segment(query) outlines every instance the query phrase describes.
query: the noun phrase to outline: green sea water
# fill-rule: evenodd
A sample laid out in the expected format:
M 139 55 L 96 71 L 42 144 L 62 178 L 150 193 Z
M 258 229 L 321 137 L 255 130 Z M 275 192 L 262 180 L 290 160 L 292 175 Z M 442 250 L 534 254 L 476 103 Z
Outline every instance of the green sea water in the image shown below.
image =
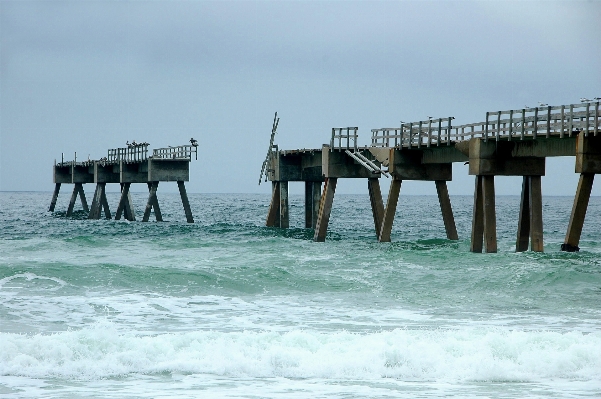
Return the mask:
M 326 243 L 312 242 L 313 231 L 304 227 L 303 197 L 290 198 L 291 229 L 264 227 L 270 196 L 189 194 L 196 223 L 187 225 L 177 194 L 159 193 L 164 223 L 90 220 L 82 209 L 66 219 L 67 194 L 62 193 L 54 213 L 47 212 L 51 193 L 1 192 L 0 201 L 0 398 L 114 397 L 119 398 L 215 397 L 264 398 L 297 397 L 301 398 L 528 397 L 601 397 L 601 309 L 601 198 L 592 197 L 578 253 L 559 252 L 567 226 L 572 197 L 543 197 L 545 253 L 514 253 L 519 197 L 497 196 L 498 254 L 469 253 L 472 197 L 451 197 L 460 241 L 447 241 L 436 196 L 400 196 L 391 243 L 377 243 L 367 195 L 336 195 Z M 145 204 L 145 194 L 133 193 L 138 214 Z M 119 194 L 108 193 L 110 205 L 115 208 Z

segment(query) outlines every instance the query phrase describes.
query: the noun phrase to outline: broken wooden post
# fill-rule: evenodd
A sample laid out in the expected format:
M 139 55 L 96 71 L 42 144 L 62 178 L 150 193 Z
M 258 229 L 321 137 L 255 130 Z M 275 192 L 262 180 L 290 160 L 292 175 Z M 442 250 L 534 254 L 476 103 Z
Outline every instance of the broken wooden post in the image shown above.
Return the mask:
M 142 222 L 148 222 L 150 215 L 151 210 L 154 208 L 154 210 L 156 221 L 163 221 L 156 193 L 158 188 L 159 183 L 158 181 L 148 182 L 149 190 L 149 196 Z
M 55 183 L 55 187 L 52 198 L 51 203 L 49 209 L 50 212 L 53 212 L 55 208 L 59 193 L 61 185 L 61 183 Z
M 314 241 L 320 242 L 324 242 L 326 237 L 328 225 L 334 197 L 337 182 L 338 178 L 331 177 L 325 179 L 324 188 L 320 202 L 320 206 L 314 236 Z
M 317 221 L 319 210 L 321 195 L 321 181 L 305 181 L 305 228 L 315 228 Z
M 581 173 L 579 180 L 566 235 L 564 242 L 561 246 L 561 251 L 574 252 L 579 251 L 579 242 L 585 218 L 589 200 L 593 184 L 595 174 L 591 173 Z
M 118 207 L 115 216 L 115 220 L 119 220 L 123 212 L 124 218 L 129 221 L 135 221 L 135 214 L 132 200 L 130 191 L 130 187 L 131 183 L 121 183 L 122 190 L 120 199 Z
M 66 216 L 69 217 L 72 215 L 75 203 L 78 195 L 79 195 L 82 205 L 84 211 L 89 212 L 88 205 L 85 196 L 82 183 L 75 183 L 72 195 L 70 201 Z
M 178 186 L 182 202 L 186 216 L 187 222 L 190 223 L 194 223 L 194 222 L 186 191 L 184 183 L 184 181 L 177 181 Z
M 378 238 L 381 228 L 382 222 L 384 215 L 384 209 L 380 186 L 378 178 L 368 178 L 368 189 L 370 200 L 371 207 L 373 216 L 376 235 Z
M 454 219 L 452 208 L 448 191 L 447 185 L 445 180 L 436 180 L 435 183 L 436 187 L 446 233 L 449 240 L 458 240 L 458 236 Z
M 390 242 L 391 238 L 391 232 L 394 220 L 399 195 L 401 186 L 402 180 L 397 179 L 393 178 L 390 186 L 389 193 L 386 206 L 384 210 L 384 215 L 382 220 L 381 227 L 378 239 L 381 242 Z

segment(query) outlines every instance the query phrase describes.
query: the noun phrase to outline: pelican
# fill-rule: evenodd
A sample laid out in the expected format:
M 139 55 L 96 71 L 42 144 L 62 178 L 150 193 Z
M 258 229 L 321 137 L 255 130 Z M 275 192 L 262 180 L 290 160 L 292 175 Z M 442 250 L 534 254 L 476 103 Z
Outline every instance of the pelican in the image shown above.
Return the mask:
M 193 137 L 192 139 L 191 137 L 190 142 L 193 146 L 198 146 L 198 144 L 197 139 L 196 141 Z

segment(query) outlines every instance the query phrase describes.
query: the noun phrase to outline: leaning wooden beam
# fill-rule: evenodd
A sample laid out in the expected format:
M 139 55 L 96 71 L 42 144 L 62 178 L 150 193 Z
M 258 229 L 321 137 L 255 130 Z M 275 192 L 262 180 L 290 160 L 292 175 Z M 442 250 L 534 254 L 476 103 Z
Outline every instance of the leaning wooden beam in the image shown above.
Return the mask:
M 493 253 L 497 252 L 496 223 L 494 176 L 490 175 L 486 175 L 482 177 L 483 206 L 484 220 L 484 239 L 485 251 L 488 253 Z
M 541 182 L 541 176 L 528 176 L 529 183 L 530 219 L 531 250 L 537 252 L 544 252 L 543 239 L 542 195 Z
M 272 197 L 267 217 L 266 224 L 267 227 L 279 227 L 279 214 L 280 200 L 279 202 L 280 194 L 280 182 L 276 181 L 272 181 Z
M 177 181 L 178 186 L 180 194 L 180 195 L 186 216 L 187 222 L 190 223 L 194 223 L 194 222 L 187 195 L 184 183 L 184 181 Z
M 564 242 L 561 247 L 562 251 L 572 252 L 579 251 L 579 242 L 586 214 L 594 179 L 594 174 L 590 173 L 581 173 L 573 205 L 568 228 Z
M 482 181 L 483 176 L 477 174 L 475 178 L 474 203 L 473 208 L 472 226 L 470 250 L 472 252 L 482 253 L 483 248 L 484 220 L 483 213 L 483 204 Z
M 368 178 L 368 189 L 370 200 L 371 207 L 373 216 L 376 235 L 377 238 L 381 230 L 382 221 L 384 216 L 384 209 L 380 186 L 378 178 Z
M 326 178 L 320 204 L 319 212 L 314 235 L 314 241 L 321 242 L 325 241 L 330 216 L 337 182 L 337 178 Z
M 158 188 L 159 182 L 155 181 L 148 184 L 149 186 L 149 196 L 142 222 L 148 222 L 150 215 L 151 210 L 154 208 L 155 217 L 157 221 L 163 221 L 156 193 Z
M 280 209 L 279 218 L 279 224 L 281 228 L 289 228 L 289 210 L 288 187 L 288 181 L 280 181 L 280 196 L 279 200 L 280 204 L 279 209 Z
M 381 227 L 378 239 L 381 242 L 391 242 L 391 232 L 393 224 L 401 186 L 402 181 L 397 179 L 393 179 L 390 186 L 389 193 L 387 200 L 386 208 L 384 210 L 384 215 L 382 220 Z
M 524 175 L 523 180 L 518 225 L 516 244 L 516 252 L 522 252 L 528 250 L 530 234 L 530 190 L 529 177 Z
M 52 198 L 51 203 L 49 209 L 50 212 L 53 212 L 55 208 L 59 193 L 61 185 L 61 183 L 55 183 L 55 187 Z
M 435 183 L 442 214 L 444 224 L 448 240 L 458 240 L 458 236 L 455 223 L 451 204 L 447 186 L 446 181 L 442 180 L 436 180 Z
M 319 210 L 321 195 L 321 182 L 311 181 L 305 181 L 305 228 L 315 228 L 317 221 Z

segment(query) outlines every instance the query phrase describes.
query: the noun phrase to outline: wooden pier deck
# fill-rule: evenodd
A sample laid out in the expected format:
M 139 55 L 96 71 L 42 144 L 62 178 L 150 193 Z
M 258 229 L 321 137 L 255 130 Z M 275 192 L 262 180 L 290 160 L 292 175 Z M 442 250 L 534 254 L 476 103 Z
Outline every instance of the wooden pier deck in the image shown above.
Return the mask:
M 273 141 L 277 124 L 275 118 L 269 150 L 262 172 L 272 183 L 272 198 L 266 222 L 267 226 L 288 228 L 288 181 L 305 181 L 305 198 L 306 228 L 315 228 L 314 241 L 325 240 L 338 178 L 366 178 L 378 241 L 389 241 L 402 181 L 407 180 L 435 181 L 447 238 L 453 240 L 458 239 L 447 184 L 452 178 L 452 162 L 469 163 L 469 174 L 475 176 L 475 183 L 471 241 L 471 252 L 497 252 L 494 176 L 523 176 L 523 182 L 515 251 L 543 251 L 543 230 L 541 176 L 545 176 L 545 161 L 548 156 L 575 156 L 575 172 L 581 174 L 564 243 L 561 249 L 565 251 L 577 251 L 595 173 L 601 173 L 601 145 L 599 101 L 557 106 L 545 106 L 487 113 L 484 121 L 462 125 L 453 125 L 454 117 L 448 117 L 402 124 L 395 128 L 371 129 L 371 145 L 363 147 L 357 145 L 358 127 L 332 129 L 330 144 L 317 149 L 279 150 Z M 379 182 L 381 175 L 392 177 L 387 203 L 383 204 Z
M 163 221 L 157 196 L 158 182 L 177 182 L 187 221 L 190 223 L 194 222 L 187 195 L 184 182 L 189 181 L 189 165 L 192 159 L 197 159 L 197 146 L 195 142 L 191 145 L 153 149 L 152 155 L 148 156 L 148 144 L 129 145 L 123 148 L 109 149 L 106 157 L 96 160 L 77 161 L 77 153 L 72 161 L 65 161 L 63 156 L 60 162 L 55 162 L 53 169 L 53 176 L 55 187 L 49 210 L 54 211 L 62 183 L 75 184 L 67 211 L 67 217 L 72 215 L 78 195 L 84 211 L 89 212 L 88 219 L 99 219 L 103 210 L 107 220 L 112 218 L 105 192 L 107 183 L 119 183 L 121 187 L 121 195 L 114 219 L 119 220 L 121 216 L 130 221 L 136 221 L 135 212 L 131 198 L 130 187 L 132 183 L 146 183 L 150 195 L 141 221 L 147 222 L 153 210 L 157 221 Z M 96 187 L 92 203 L 89 209 L 83 187 L 87 183 L 95 183 Z

